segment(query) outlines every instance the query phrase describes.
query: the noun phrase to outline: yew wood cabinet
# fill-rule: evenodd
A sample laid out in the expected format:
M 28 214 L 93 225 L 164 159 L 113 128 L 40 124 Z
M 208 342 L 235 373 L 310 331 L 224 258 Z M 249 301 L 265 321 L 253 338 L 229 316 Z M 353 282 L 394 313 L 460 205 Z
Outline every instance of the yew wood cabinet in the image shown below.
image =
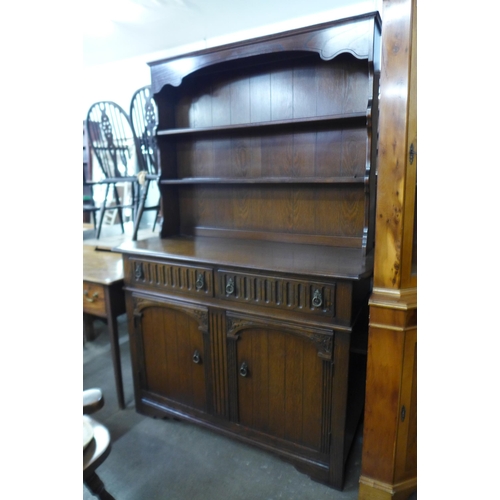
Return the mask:
M 367 315 L 373 267 L 373 217 L 375 178 L 374 168 L 377 110 L 380 21 L 377 12 L 240 42 L 151 63 L 152 87 L 159 114 L 157 138 L 160 153 L 163 223 L 160 237 L 121 244 L 132 356 L 136 410 L 144 415 L 182 418 L 279 455 L 316 480 L 342 489 L 346 459 L 363 409 L 366 365 Z

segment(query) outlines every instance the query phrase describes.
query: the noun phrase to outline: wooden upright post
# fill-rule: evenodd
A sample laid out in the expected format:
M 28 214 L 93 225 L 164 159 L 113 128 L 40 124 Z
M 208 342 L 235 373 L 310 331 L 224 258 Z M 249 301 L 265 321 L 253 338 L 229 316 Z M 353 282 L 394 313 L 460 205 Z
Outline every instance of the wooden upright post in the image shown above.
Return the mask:
M 374 289 L 370 302 L 370 315 L 363 445 L 359 500 L 404 500 L 417 488 L 416 434 L 417 424 L 416 378 L 417 356 L 417 287 L 416 264 L 416 154 L 417 150 L 416 117 L 416 53 L 417 15 L 416 0 L 383 0 L 379 131 L 378 176 L 375 241 Z

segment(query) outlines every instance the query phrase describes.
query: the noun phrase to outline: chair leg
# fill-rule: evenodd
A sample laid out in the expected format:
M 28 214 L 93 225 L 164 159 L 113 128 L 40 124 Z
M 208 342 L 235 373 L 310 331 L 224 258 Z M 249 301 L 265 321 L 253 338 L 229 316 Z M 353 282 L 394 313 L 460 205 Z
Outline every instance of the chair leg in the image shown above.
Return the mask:
M 137 215 L 135 219 L 134 226 L 133 236 L 132 237 L 132 241 L 136 241 L 139 228 L 143 213 L 147 197 L 149 186 L 150 181 L 147 179 L 145 184 L 141 190 L 141 195 L 138 206 Z
M 106 490 L 102 481 L 94 471 L 84 482 L 85 485 L 92 494 L 101 500 L 115 500 L 115 498 Z
M 158 207 L 156 211 L 155 212 L 155 216 L 153 224 L 152 231 L 153 233 L 155 230 L 157 222 L 158 224 L 158 219 L 160 215 L 160 208 L 161 200 L 162 199 L 158 200 Z
M 119 194 L 117 188 L 115 184 L 113 184 L 115 203 L 117 205 L 118 209 L 118 214 L 122 231 L 122 233 L 125 233 L 122 210 L 121 205 Z
M 136 183 L 132 181 L 131 186 L 131 196 L 132 216 L 132 220 L 135 222 L 137 215 L 138 207 L 140 199 L 138 194 L 136 194 Z
M 105 214 L 106 208 L 107 210 L 106 203 L 106 202 L 109 190 L 109 184 L 107 184 L 103 202 L 100 212 L 99 224 L 98 226 L 96 238 L 99 239 Z

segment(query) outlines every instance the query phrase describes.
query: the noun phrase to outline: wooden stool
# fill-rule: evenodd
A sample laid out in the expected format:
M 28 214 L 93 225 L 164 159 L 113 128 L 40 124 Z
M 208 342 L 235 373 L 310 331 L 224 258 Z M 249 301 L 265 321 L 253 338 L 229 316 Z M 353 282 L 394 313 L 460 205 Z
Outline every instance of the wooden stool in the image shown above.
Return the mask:
M 104 402 L 100 389 L 91 389 L 83 392 L 84 424 L 90 426 L 93 437 L 83 451 L 83 480 L 85 485 L 93 495 L 102 500 L 115 500 L 113 496 L 107 492 L 102 481 L 95 472 L 97 468 L 102 464 L 109 454 L 111 450 L 111 441 L 109 432 L 106 427 L 87 415 L 86 413 L 92 413 L 102 407 Z

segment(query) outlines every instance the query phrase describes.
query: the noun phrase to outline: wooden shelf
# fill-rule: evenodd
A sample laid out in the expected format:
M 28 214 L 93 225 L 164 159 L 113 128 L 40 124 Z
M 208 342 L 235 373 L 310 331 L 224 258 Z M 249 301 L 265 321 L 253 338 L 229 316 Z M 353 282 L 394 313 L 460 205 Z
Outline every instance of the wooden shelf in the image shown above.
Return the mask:
M 160 183 L 164 185 L 185 185 L 208 184 L 212 185 L 217 184 L 364 184 L 366 180 L 364 177 L 349 177 L 306 177 L 284 178 L 280 177 L 240 178 L 223 178 L 205 177 L 174 179 L 163 179 Z
M 320 116 L 264 122 L 247 123 L 221 126 L 190 128 L 179 128 L 160 130 L 156 131 L 158 136 L 205 135 L 232 132 L 252 130 L 258 131 L 259 134 L 266 130 L 271 130 L 276 129 L 280 131 L 285 129 L 296 128 L 311 125 L 315 125 L 319 127 L 334 125 L 345 127 L 354 126 L 366 126 L 366 120 L 370 111 L 368 108 L 368 112 L 337 115 Z

